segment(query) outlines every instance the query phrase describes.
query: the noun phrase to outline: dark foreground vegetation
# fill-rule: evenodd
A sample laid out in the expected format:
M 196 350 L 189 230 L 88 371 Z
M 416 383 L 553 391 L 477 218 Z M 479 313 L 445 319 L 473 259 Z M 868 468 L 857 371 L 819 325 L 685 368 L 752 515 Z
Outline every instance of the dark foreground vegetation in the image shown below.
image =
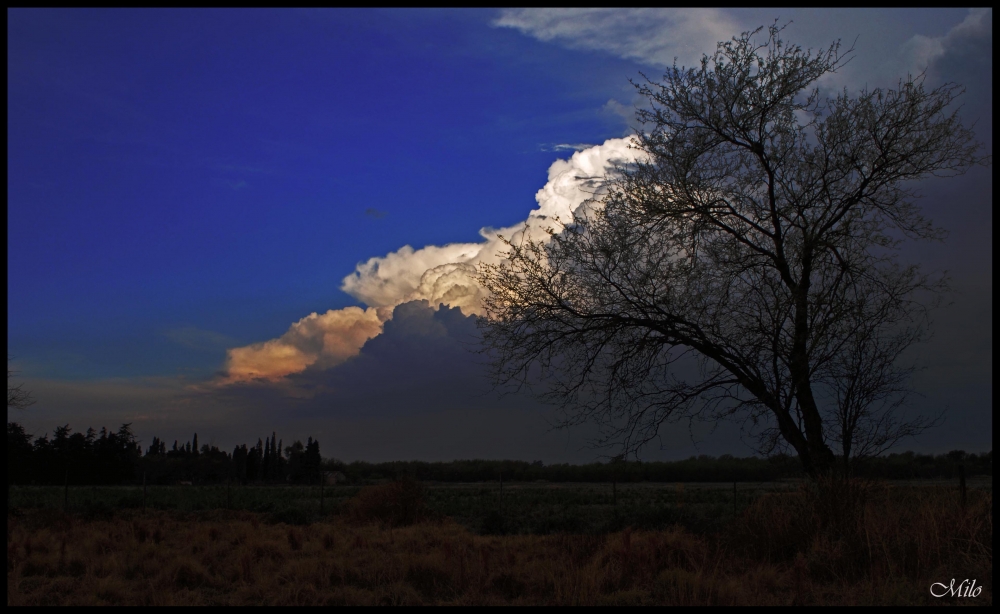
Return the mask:
M 481 534 L 548 534 L 560 532 L 602 534 L 630 527 L 657 530 L 679 525 L 694 532 L 704 533 L 722 530 L 757 499 L 769 493 L 788 492 L 799 487 L 801 482 L 739 484 L 735 490 L 732 484 L 685 483 L 668 485 L 648 484 L 569 484 L 507 483 L 502 489 L 497 481 L 491 483 L 433 484 L 397 493 L 395 500 L 400 516 L 448 517 L 472 531 Z M 386 489 L 349 486 L 323 487 L 315 486 L 151 486 L 144 489 L 140 486 L 20 486 L 9 489 L 8 505 L 21 510 L 44 509 L 68 511 L 84 519 L 108 519 L 123 510 L 160 510 L 182 512 L 225 510 L 259 513 L 264 521 L 300 525 L 319 522 L 351 510 L 357 497 L 372 497 Z M 407 479 L 400 484 L 417 484 Z
M 274 434 L 252 447 L 238 446 L 231 454 L 193 441 L 168 447 L 157 439 L 144 449 L 128 427 L 74 434 L 67 426 L 32 440 L 19 425 L 8 423 L 8 605 L 327 604 L 887 604 L 992 604 L 992 453 L 894 454 L 855 465 L 852 480 L 806 481 L 795 458 L 779 456 L 769 459 L 704 456 L 671 463 L 610 462 L 576 466 L 510 461 L 356 463 L 322 460 L 315 439 L 285 447 Z M 953 582 L 956 590 L 939 599 L 930 594 L 931 584 Z
M 506 490 L 501 501 L 498 486 L 423 486 L 410 479 L 363 487 L 334 487 L 321 515 L 311 487 L 245 487 L 244 492 L 274 499 L 272 511 L 151 509 L 86 508 L 77 500 L 68 512 L 48 505 L 8 508 L 8 605 L 132 604 L 322 605 L 353 604 L 881 604 L 992 603 L 992 480 L 970 488 L 963 499 L 956 485 L 918 485 L 859 480 L 741 492 L 734 510 L 731 490 L 709 485 L 630 485 L 608 492 L 593 485 L 524 485 Z M 552 517 L 557 506 L 586 509 L 609 523 L 602 528 L 564 526 L 529 532 L 533 510 Z M 937 581 L 947 586 L 954 577 L 956 586 L 975 580 L 979 593 L 933 598 L 929 588 Z M 177 499 L 223 492 L 207 487 L 162 487 Z M 281 517 L 292 492 L 301 493 L 300 509 L 313 505 L 311 515 Z M 25 503 L 19 496 L 59 492 L 63 488 L 13 488 L 9 505 Z M 462 513 L 462 506 L 481 498 L 479 526 Z M 132 494 L 141 488 L 96 489 Z

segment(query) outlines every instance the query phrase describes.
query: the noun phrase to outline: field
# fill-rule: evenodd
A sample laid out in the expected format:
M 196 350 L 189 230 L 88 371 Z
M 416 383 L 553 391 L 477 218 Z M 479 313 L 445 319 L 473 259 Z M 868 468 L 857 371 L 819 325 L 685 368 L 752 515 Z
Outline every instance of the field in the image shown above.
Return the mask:
M 431 517 L 448 517 L 476 533 L 499 534 L 604 533 L 625 528 L 661 529 L 678 524 L 699 533 L 724 527 L 734 519 L 734 515 L 765 493 L 789 491 L 798 487 L 798 482 L 739 483 L 734 494 L 733 484 L 705 483 L 654 484 L 650 483 L 620 484 L 506 483 L 501 494 L 499 482 L 485 483 L 441 483 L 424 485 L 422 496 L 426 510 Z M 147 486 L 144 505 L 148 509 L 192 512 L 219 509 L 262 513 L 270 520 L 300 525 L 338 514 L 361 487 L 341 486 L 323 488 L 322 497 L 318 486 L 253 486 L 228 488 L 224 486 Z M 118 510 L 143 508 L 143 487 L 77 487 L 12 487 L 9 505 L 23 509 L 62 509 L 87 518 L 105 517 Z
M 340 486 L 324 488 L 322 515 L 318 487 L 242 487 L 148 487 L 144 511 L 141 487 L 69 488 L 23 487 L 10 490 L 8 521 L 8 604 L 554 604 L 875 604 L 992 603 L 992 481 L 972 483 L 963 507 L 955 485 L 864 483 L 832 493 L 798 484 L 738 484 L 734 502 L 732 485 L 700 484 L 504 484 L 502 504 L 498 484 L 386 484 L 365 488 Z M 931 583 L 974 580 L 983 588 L 976 596 L 932 598 Z

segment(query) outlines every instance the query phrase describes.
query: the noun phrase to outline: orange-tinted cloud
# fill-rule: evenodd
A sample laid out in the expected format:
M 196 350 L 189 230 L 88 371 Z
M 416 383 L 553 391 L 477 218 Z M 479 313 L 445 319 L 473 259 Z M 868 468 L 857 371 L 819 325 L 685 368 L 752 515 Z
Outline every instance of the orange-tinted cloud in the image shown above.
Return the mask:
M 225 383 L 229 383 L 259 379 L 274 380 L 292 373 L 300 372 L 313 365 L 328 367 L 341 363 L 357 353 L 364 343 L 382 331 L 382 322 L 373 308 L 363 310 L 358 307 L 348 307 L 340 310 L 330 310 L 321 315 L 313 313 L 293 324 L 285 334 L 276 339 L 228 350 L 227 354 Z

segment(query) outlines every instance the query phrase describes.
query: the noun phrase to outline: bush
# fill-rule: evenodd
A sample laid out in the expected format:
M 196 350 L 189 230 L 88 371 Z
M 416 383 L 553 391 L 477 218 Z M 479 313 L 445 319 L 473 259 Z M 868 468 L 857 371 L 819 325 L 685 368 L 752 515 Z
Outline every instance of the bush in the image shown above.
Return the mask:
M 346 513 L 348 520 L 354 524 L 381 523 L 391 526 L 408 526 L 426 516 L 423 487 L 413 479 L 404 479 L 388 483 L 364 488 L 357 495 L 347 502 Z
M 796 492 L 780 493 L 766 493 L 748 506 L 733 528 L 734 543 L 748 554 L 753 553 L 767 562 L 790 561 L 798 553 L 807 549 L 816 531 L 815 504 L 807 490 L 803 489 Z

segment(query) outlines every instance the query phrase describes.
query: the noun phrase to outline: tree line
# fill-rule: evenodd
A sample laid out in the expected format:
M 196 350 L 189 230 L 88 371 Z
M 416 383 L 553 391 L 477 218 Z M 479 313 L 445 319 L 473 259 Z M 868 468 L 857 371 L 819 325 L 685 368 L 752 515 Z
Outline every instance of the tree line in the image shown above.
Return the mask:
M 108 485 L 146 482 L 160 485 L 187 482 L 202 484 L 219 484 L 231 481 L 243 484 L 296 483 L 316 483 L 320 476 L 321 458 L 318 441 L 310 437 L 305 444 L 297 440 L 285 448 L 275 433 L 251 446 L 239 445 L 230 453 L 208 444 L 199 447 L 197 434 L 183 444 L 175 440 L 170 447 L 156 436 L 145 450 L 132 431 L 130 424 L 124 424 L 116 431 L 88 428 L 86 432 L 73 432 L 69 425 L 56 427 L 50 439 L 48 433 L 34 438 L 18 423 L 8 421 L 8 484 L 39 484 Z
M 156 436 L 144 450 L 127 423 L 114 432 L 105 428 L 74 433 L 68 425 L 57 427 L 50 437 L 45 434 L 33 439 L 20 424 L 8 422 L 8 484 L 136 484 L 145 479 L 148 484 L 220 484 L 230 482 L 245 484 L 317 484 L 322 472 L 342 472 L 351 483 L 359 484 L 408 477 L 423 481 L 455 482 L 506 481 L 531 482 L 763 482 L 806 477 L 798 458 L 784 454 L 765 458 L 703 455 L 678 461 L 648 462 L 616 460 L 577 465 L 505 460 L 458 460 L 447 462 L 401 461 L 374 463 L 360 461 L 345 463 L 336 459 L 321 459 L 318 440 L 296 441 L 286 448 L 274 432 L 253 445 L 239 444 L 231 453 L 207 444 L 199 447 L 196 433 L 190 441 L 170 445 Z M 992 451 L 978 454 L 958 450 L 938 455 L 901 452 L 866 459 L 855 468 L 857 476 L 887 479 L 954 479 L 962 466 L 967 476 L 992 474 Z
M 495 481 L 501 478 L 505 481 L 531 482 L 538 481 L 561 482 L 761 482 L 805 478 L 806 474 L 797 457 L 783 454 L 766 458 L 752 457 L 741 458 L 725 454 L 718 457 L 703 455 L 678 461 L 626 462 L 618 460 L 609 462 L 577 465 L 505 460 L 460 460 L 444 462 L 403 461 L 379 463 L 355 462 L 337 465 L 352 482 L 363 483 L 407 476 L 424 481 L 459 482 Z M 885 479 L 952 479 L 958 476 L 959 466 L 963 466 L 967 475 L 992 475 L 992 451 L 978 455 L 958 450 L 939 455 L 918 454 L 911 451 L 867 459 L 857 465 L 855 476 Z

